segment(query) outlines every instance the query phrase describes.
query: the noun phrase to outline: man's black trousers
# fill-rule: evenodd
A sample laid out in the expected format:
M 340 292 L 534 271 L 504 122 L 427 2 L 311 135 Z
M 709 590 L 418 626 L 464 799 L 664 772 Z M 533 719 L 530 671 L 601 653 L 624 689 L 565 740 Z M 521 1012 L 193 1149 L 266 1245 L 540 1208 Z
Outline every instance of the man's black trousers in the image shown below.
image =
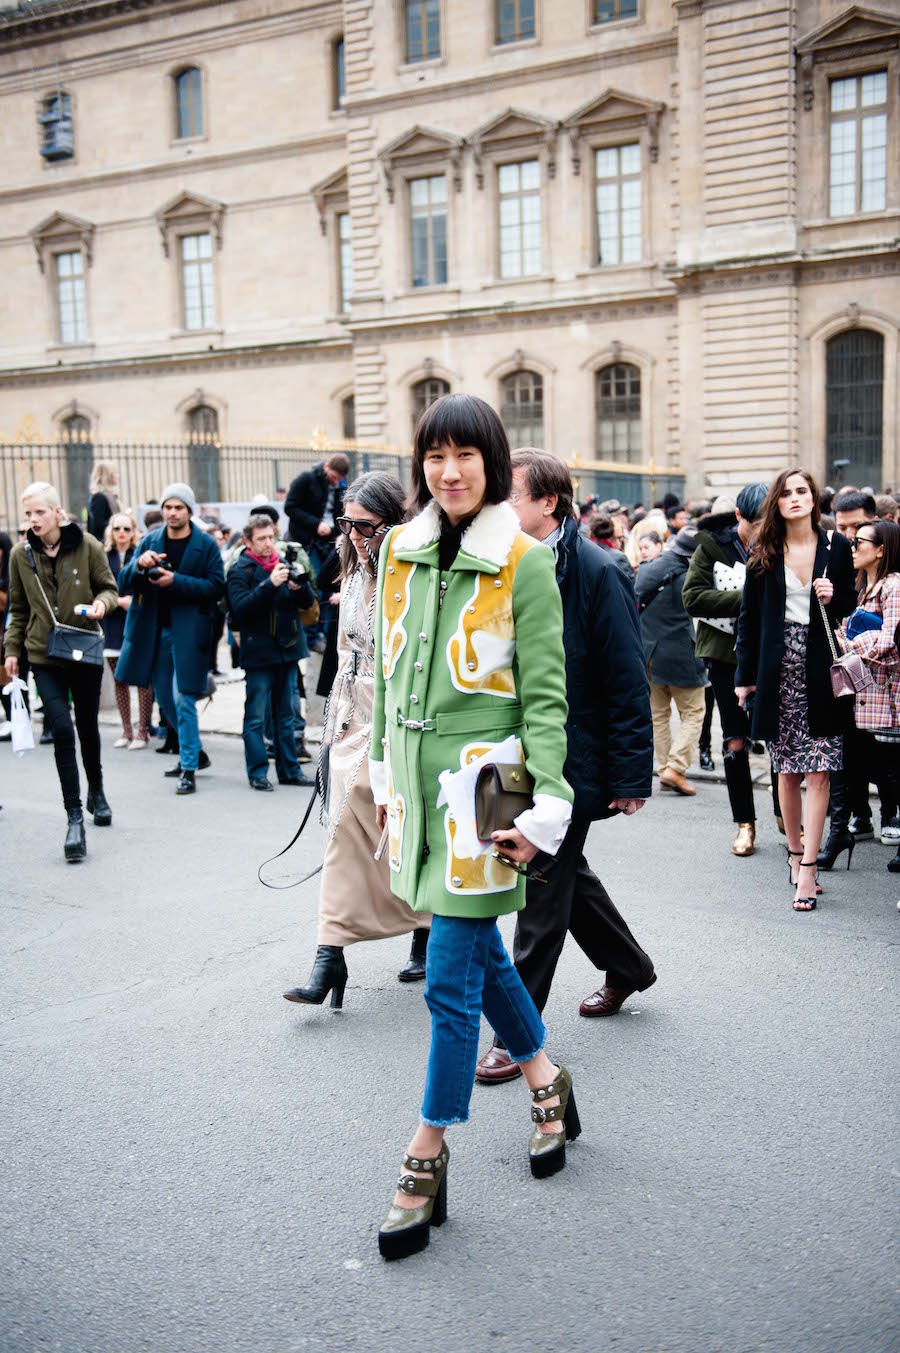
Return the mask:
M 98 721 L 102 676 L 102 667 L 66 663 L 61 665 L 33 665 L 32 669 L 44 710 L 44 724 L 53 734 L 55 757 L 66 810 L 81 807 L 80 784 L 75 751 L 75 734 L 68 708 L 68 698 L 71 691 L 82 758 L 89 788 L 96 789 L 102 785 L 101 753 Z
M 514 963 L 539 1012 L 544 1008 L 568 931 L 596 967 L 606 971 L 607 984 L 620 989 L 646 987 L 654 973 L 652 961 L 635 939 L 598 878 L 588 866 L 583 850 L 591 821 L 575 815 L 554 862 L 547 872 L 548 883 L 527 882 L 526 908 L 518 913 L 514 944 Z M 540 867 L 540 855 L 535 866 Z

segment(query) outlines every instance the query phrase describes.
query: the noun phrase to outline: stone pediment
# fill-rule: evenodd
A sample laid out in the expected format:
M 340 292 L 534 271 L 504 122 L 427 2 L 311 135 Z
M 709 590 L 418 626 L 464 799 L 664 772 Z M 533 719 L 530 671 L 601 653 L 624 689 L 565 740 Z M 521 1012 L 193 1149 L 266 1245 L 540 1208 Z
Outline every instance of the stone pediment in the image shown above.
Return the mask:
M 316 204 L 320 222 L 320 230 L 323 235 L 327 233 L 327 214 L 329 210 L 345 206 L 348 200 L 348 172 L 345 165 L 341 168 L 312 186 L 310 192 Z
M 453 169 L 453 179 L 456 190 L 460 191 L 462 184 L 461 163 L 464 138 L 417 125 L 383 148 L 378 155 L 384 171 L 389 202 L 394 200 L 394 172 L 396 167 L 406 165 L 450 162 Z
M 665 107 L 663 103 L 641 99 L 621 91 L 610 88 L 598 98 L 574 112 L 562 124 L 571 141 L 574 173 L 579 175 L 581 158 L 580 139 L 599 132 L 647 126 L 648 131 L 648 149 L 651 162 L 658 159 L 660 118 Z
M 481 127 L 466 139 L 472 148 L 476 171 L 476 181 L 479 188 L 483 188 L 484 178 L 482 159 L 485 150 L 491 151 L 521 149 L 543 144 L 548 148 L 547 170 L 550 178 L 555 177 L 555 145 L 559 123 L 542 116 L 510 108 Z
M 812 32 L 797 43 L 796 50 L 799 55 L 814 54 L 816 60 L 827 59 L 831 56 L 846 56 L 848 47 L 864 46 L 870 49 L 875 44 L 891 47 L 900 47 L 900 16 L 868 9 L 854 5 L 842 14 Z
M 67 243 L 83 252 L 87 266 L 92 264 L 93 237 L 95 228 L 94 224 L 72 214 L 54 212 L 31 231 L 30 236 L 36 251 L 41 272 L 45 270 L 47 257 L 55 245 Z
M 156 220 L 162 239 L 164 253 L 168 256 L 173 231 L 184 225 L 194 225 L 199 229 L 209 230 L 214 236 L 217 248 L 222 248 L 222 230 L 225 207 L 222 202 L 183 190 L 156 213 Z

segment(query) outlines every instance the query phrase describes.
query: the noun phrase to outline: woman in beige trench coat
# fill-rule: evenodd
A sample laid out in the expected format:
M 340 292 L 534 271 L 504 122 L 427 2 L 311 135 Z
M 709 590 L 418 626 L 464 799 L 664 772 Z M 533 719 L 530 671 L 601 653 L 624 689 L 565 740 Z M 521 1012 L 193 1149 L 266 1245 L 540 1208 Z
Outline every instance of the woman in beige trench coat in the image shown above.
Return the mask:
M 414 932 L 408 964 L 398 975 L 401 981 L 424 980 L 426 946 L 431 917 L 414 912 L 392 892 L 387 857 L 373 858 L 380 845 L 368 773 L 368 759 L 371 736 L 375 662 L 374 605 L 378 552 L 388 530 L 404 519 L 404 489 L 393 476 L 377 471 L 359 476 L 345 493 L 344 516 L 338 519 L 342 570 L 337 673 L 326 708 L 320 769 L 327 843 L 320 891 L 316 958 L 307 985 L 284 992 L 286 1000 L 321 1005 L 330 991 L 332 1008 L 340 1008 L 348 975 L 343 949 L 356 942 Z

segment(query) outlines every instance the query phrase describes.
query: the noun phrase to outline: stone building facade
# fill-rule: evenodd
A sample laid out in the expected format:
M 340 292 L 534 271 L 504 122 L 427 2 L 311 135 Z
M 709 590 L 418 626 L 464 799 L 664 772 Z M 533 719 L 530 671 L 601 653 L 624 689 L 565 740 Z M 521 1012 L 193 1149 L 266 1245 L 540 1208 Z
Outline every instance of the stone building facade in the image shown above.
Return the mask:
M 190 431 L 229 442 L 306 436 L 319 425 L 330 438 L 408 446 L 416 414 L 443 389 L 477 392 L 501 409 L 515 444 L 538 444 L 607 468 L 609 484 L 627 485 L 642 465 L 661 476 L 685 474 L 687 491 L 719 490 L 800 462 L 830 481 L 900 483 L 900 254 L 900 15 L 829 0 L 342 0 L 26 0 L 0 10 L 0 437 L 167 438 Z

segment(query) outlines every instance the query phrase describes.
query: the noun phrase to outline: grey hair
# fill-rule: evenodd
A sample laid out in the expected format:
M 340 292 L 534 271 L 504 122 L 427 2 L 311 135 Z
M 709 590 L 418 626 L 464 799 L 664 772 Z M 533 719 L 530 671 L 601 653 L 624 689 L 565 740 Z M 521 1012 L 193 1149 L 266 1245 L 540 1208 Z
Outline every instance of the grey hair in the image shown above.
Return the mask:
M 377 518 L 388 528 L 403 521 L 406 514 L 406 493 L 399 480 L 393 475 L 380 471 L 371 471 L 358 476 L 345 491 L 343 503 L 353 502 Z M 341 534 L 339 545 L 342 575 L 346 579 L 360 567 L 358 557 L 351 544 L 349 536 Z M 371 555 L 373 570 L 377 554 L 373 544 Z
M 243 537 L 249 541 L 252 539 L 253 532 L 257 529 L 266 529 L 274 526 L 272 518 L 268 513 L 252 513 L 243 527 L 242 531 Z

